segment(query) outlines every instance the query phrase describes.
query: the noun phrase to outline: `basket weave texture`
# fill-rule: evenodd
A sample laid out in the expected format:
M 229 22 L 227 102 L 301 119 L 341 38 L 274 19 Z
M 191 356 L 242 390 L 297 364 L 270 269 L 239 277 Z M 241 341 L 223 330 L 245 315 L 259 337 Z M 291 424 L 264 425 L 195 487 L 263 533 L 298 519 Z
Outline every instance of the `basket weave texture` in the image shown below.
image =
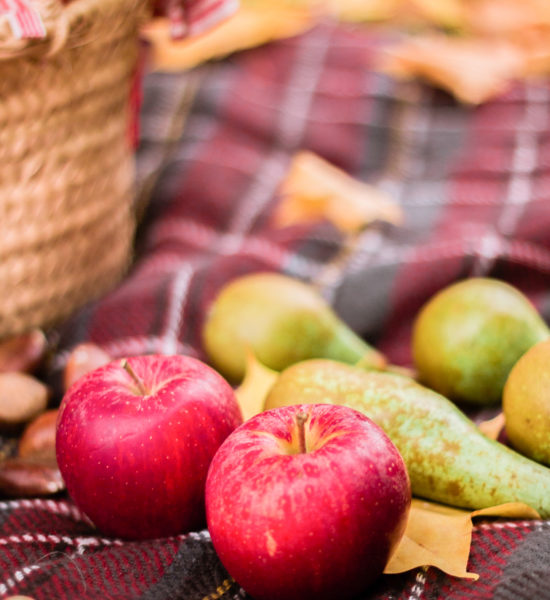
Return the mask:
M 14 40 L 6 23 L 0 20 L 0 339 L 37 327 L 46 327 L 60 320 L 88 301 L 104 293 L 118 281 L 128 267 L 132 251 L 134 228 L 133 202 L 134 156 L 128 133 L 130 114 L 130 95 L 139 49 L 139 28 L 146 12 L 142 0 L 76 0 L 64 6 L 50 0 L 38 7 L 48 34 L 44 41 Z

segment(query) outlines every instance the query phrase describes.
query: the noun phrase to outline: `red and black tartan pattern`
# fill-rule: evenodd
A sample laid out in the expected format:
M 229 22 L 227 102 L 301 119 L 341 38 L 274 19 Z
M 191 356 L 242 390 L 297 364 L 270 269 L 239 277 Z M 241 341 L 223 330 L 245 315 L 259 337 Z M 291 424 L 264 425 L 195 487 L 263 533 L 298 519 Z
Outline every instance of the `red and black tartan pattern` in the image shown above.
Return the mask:
M 410 364 L 410 329 L 416 311 L 436 290 L 458 279 L 474 275 L 496 276 L 520 287 L 550 321 L 549 273 L 550 269 L 550 87 L 547 82 L 518 83 L 498 99 L 477 108 L 461 107 L 445 94 L 415 83 L 398 83 L 374 70 L 373 63 L 381 37 L 357 28 L 324 24 L 299 37 L 273 43 L 182 74 L 149 73 L 145 81 L 138 160 L 138 205 L 141 216 L 134 266 L 123 282 L 107 296 L 88 306 L 49 335 L 59 343 L 50 377 L 55 382 L 71 348 L 80 341 L 93 340 L 115 356 L 155 352 L 181 352 L 205 359 L 199 333 L 209 302 L 222 284 L 242 273 L 266 269 L 284 272 L 316 284 L 346 322 L 398 364 Z M 207 531 L 150 541 L 128 542 L 101 537 L 66 498 L 5 501 L 0 504 L 0 597 L 24 593 L 39 600 L 55 598 L 175 600 L 247 598 L 245 593 L 227 575 L 213 551 Z M 432 568 L 381 578 L 361 599 L 515 599 L 550 598 L 550 521 L 504 522 L 484 522 L 475 526 L 469 568 L 480 575 L 479 581 L 459 580 Z M 406 217 L 403 227 L 376 225 L 352 238 L 345 238 L 327 223 L 276 229 L 271 218 L 278 201 L 278 185 L 295 151 L 310 149 L 360 179 L 382 187 L 401 204 Z

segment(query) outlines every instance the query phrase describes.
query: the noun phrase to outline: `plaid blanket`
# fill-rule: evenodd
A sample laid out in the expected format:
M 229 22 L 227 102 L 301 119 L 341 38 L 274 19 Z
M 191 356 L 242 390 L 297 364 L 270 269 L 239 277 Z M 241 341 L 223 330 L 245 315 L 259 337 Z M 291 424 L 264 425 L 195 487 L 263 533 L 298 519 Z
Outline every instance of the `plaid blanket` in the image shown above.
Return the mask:
M 417 310 L 435 291 L 457 279 L 475 275 L 490 275 L 514 283 L 533 300 L 545 318 L 550 320 L 550 134 L 550 86 L 545 82 L 518 83 L 499 99 L 474 109 L 457 105 L 450 97 L 416 83 L 398 83 L 367 67 L 379 40 L 372 34 L 354 28 L 324 24 L 299 37 L 278 42 L 181 74 L 149 74 L 145 81 L 138 163 L 137 209 L 141 217 L 134 266 L 124 281 L 107 296 L 83 309 L 54 332 L 60 343 L 50 378 L 55 381 L 72 346 L 91 339 L 115 356 L 153 352 L 184 353 L 204 359 L 199 333 L 207 305 L 223 283 L 240 274 L 260 270 L 279 270 L 319 285 L 328 300 L 349 325 L 399 364 L 410 364 L 410 325 Z M 207 530 L 157 540 L 128 542 L 98 536 L 68 498 L 0 501 L 0 598 L 20 593 L 35 598 L 190 600 L 246 598 L 246 593 L 230 579 L 214 553 Z M 480 574 L 479 581 L 461 580 L 431 568 L 381 578 L 361 599 L 550 599 L 550 521 L 479 522 L 474 529 L 469 569 Z M 275 228 L 270 219 L 278 200 L 277 187 L 295 150 L 310 149 L 360 179 L 383 187 L 402 205 L 407 219 L 402 227 L 374 225 L 350 241 L 328 224 Z

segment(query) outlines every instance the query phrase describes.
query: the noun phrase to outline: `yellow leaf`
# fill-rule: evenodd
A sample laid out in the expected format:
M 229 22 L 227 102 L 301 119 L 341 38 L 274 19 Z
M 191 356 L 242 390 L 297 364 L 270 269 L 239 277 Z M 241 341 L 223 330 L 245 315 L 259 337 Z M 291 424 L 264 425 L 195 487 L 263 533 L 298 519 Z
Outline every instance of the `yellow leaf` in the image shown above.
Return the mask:
M 452 93 L 456 98 L 465 103 L 478 104 L 491 98 L 505 90 L 513 79 L 521 75 L 525 62 L 524 52 L 517 46 L 504 39 L 466 38 L 452 37 L 441 34 L 433 34 L 415 37 L 386 48 L 383 52 L 380 69 L 396 77 L 405 79 L 422 78 Z
M 293 159 L 288 172 L 280 187 L 281 199 L 274 215 L 274 225 L 281 227 L 301 223 L 326 219 L 330 221 L 338 228 L 346 233 L 356 233 L 375 220 L 382 220 L 395 224 L 400 224 L 404 218 L 401 209 L 389 196 L 375 187 L 361 182 L 311 152 L 301 151 Z
M 464 26 L 466 14 L 466 8 L 465 3 L 461 0 L 405 0 L 405 5 L 408 5 L 409 10 L 413 12 L 427 23 L 454 29 L 460 28 Z
M 491 419 L 479 423 L 478 427 L 482 432 L 485 435 L 491 439 L 496 440 L 503 429 L 505 425 L 505 419 L 504 414 L 501 412 Z
M 536 519 L 541 518 L 535 510 L 522 503 L 509 503 L 474 511 L 467 511 L 413 498 L 412 504 L 406 531 L 398 547 L 388 563 L 384 572 L 390 574 L 401 573 L 418 567 L 433 566 L 452 576 L 464 578 L 477 579 L 479 575 L 467 571 L 467 565 L 470 552 L 473 525 L 472 519 L 476 517 L 501 517 L 509 519 Z
M 275 39 L 293 36 L 306 30 L 314 24 L 315 19 L 309 6 L 285 4 L 279 5 L 272 3 L 244 3 L 235 15 L 203 34 L 178 40 L 171 40 L 168 19 L 157 17 L 144 26 L 142 34 L 152 45 L 152 68 L 158 70 L 173 71 L 191 68 L 206 61 L 223 57 L 236 51 L 260 45 Z
M 521 34 L 533 28 L 546 27 L 550 25 L 550 3 L 546 0 L 476 0 L 476 2 L 463 2 L 469 30 L 478 34 L 507 36 L 511 34 Z
M 258 413 L 262 412 L 267 394 L 278 376 L 277 372 L 270 369 L 259 362 L 251 352 L 247 352 L 247 359 L 245 376 L 241 384 L 237 389 L 235 393 L 243 415 L 243 419 L 246 420 Z
M 324 5 L 328 12 L 335 17 L 343 21 L 355 22 L 386 21 L 395 17 L 399 12 L 400 5 L 403 0 L 325 0 Z

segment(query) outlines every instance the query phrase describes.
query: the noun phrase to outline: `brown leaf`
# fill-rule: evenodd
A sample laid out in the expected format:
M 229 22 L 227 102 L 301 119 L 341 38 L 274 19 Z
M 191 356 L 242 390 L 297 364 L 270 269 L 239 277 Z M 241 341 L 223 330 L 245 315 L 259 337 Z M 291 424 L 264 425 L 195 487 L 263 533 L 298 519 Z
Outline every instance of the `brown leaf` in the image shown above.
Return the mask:
M 23 497 L 44 496 L 58 493 L 66 488 L 56 463 L 55 459 L 11 458 L 0 464 L 0 494 L 9 497 Z
M 0 344 L 0 372 L 23 372 L 30 373 L 39 365 L 45 354 L 47 347 L 47 341 L 45 335 L 41 330 L 36 329 L 27 333 L 3 340 Z
M 509 519 L 536 519 L 541 518 L 535 510 L 521 503 L 509 503 L 474 511 L 468 511 L 421 500 L 414 498 L 412 504 L 409 519 L 405 533 L 397 549 L 386 566 L 385 573 L 394 574 L 425 566 L 434 566 L 452 576 L 464 578 L 477 579 L 479 575 L 466 571 L 470 550 L 473 525 L 472 519 L 478 517 L 501 517 Z
M 276 371 L 270 369 L 259 362 L 251 352 L 247 352 L 247 359 L 245 376 L 241 384 L 237 389 L 235 393 L 243 415 L 243 419 L 246 420 L 258 413 L 262 412 L 267 394 L 275 381 L 278 375 Z
M 281 199 L 274 215 L 274 224 L 279 227 L 326 219 L 331 222 L 344 233 L 355 233 L 376 220 L 381 220 L 396 224 L 400 224 L 404 218 L 401 209 L 389 196 L 375 187 L 359 181 L 313 153 L 302 151 L 294 156 L 286 176 L 280 186 Z

